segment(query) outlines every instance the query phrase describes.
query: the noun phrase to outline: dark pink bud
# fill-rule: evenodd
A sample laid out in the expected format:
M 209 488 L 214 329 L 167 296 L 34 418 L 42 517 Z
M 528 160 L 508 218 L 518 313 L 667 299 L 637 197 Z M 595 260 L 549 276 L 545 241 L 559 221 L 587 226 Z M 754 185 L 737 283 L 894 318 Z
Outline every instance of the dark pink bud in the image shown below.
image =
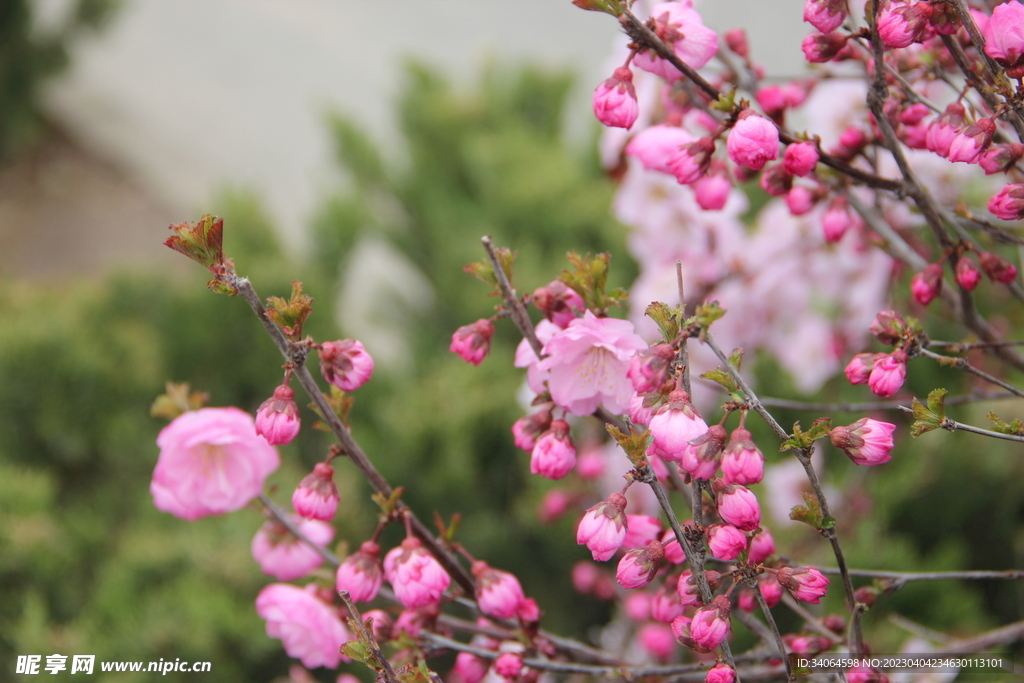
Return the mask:
M 339 494 L 333 479 L 334 470 L 331 466 L 324 463 L 318 463 L 312 472 L 301 480 L 292 497 L 292 504 L 297 514 L 306 519 L 316 519 L 324 521 L 329 521 L 333 520 L 339 500 Z
M 261 404 L 257 412 L 255 423 L 256 433 L 264 438 L 271 445 L 284 445 L 290 443 L 298 433 L 300 428 L 300 418 L 297 404 L 294 400 L 294 392 L 287 385 L 282 385 L 276 388 L 272 397 Z
M 1002 220 L 1009 221 L 1018 220 L 1024 217 L 1024 184 L 1010 184 L 1001 189 L 997 194 L 990 199 L 987 207 L 990 212 Z
M 669 462 L 678 462 L 692 439 L 702 436 L 709 428 L 690 402 L 688 394 L 680 389 L 670 393 L 667 407 L 650 419 L 649 426 L 653 439 L 647 454 L 658 456 Z
M 547 408 L 519 419 L 513 425 L 511 430 L 514 436 L 514 442 L 517 447 L 528 452 L 532 452 L 540 435 L 547 432 L 552 422 L 551 408 Z
M 720 425 L 712 425 L 704 434 L 690 441 L 687 447 L 683 452 L 679 465 L 680 470 L 685 472 L 695 479 L 706 480 L 713 478 L 718 468 L 719 458 L 724 446 L 727 434 L 725 429 Z
M 1024 144 L 1013 143 L 1005 145 L 992 145 L 978 161 L 979 165 L 985 170 L 986 175 L 1005 173 L 1019 161 L 1024 155 Z
M 772 84 L 759 89 L 755 96 L 764 113 L 777 122 L 781 122 L 789 104 L 785 91 L 782 86 L 776 84 Z
M 903 337 L 907 330 L 907 322 L 898 312 L 891 310 L 883 310 L 878 313 L 875 319 L 868 329 L 884 344 L 893 345 Z
M 523 670 L 523 663 L 521 654 L 514 652 L 506 652 L 499 655 L 494 661 L 493 666 L 495 673 L 509 681 L 514 681 L 519 677 Z
M 838 28 L 842 25 L 848 11 L 846 0 L 806 0 L 804 8 L 803 20 L 809 23 L 822 33 L 828 33 Z
M 564 515 L 575 502 L 576 500 L 575 496 L 562 489 L 552 489 L 546 492 L 538 508 L 537 515 L 539 520 L 544 524 L 548 524 L 552 523 Z
M 726 32 L 724 35 L 725 42 L 729 49 L 738 55 L 745 58 L 749 56 L 749 45 L 746 33 L 742 28 L 735 28 Z
M 623 546 L 630 549 L 646 547 L 652 541 L 659 540 L 665 531 L 658 519 L 649 515 L 641 514 L 627 515 L 627 533 L 623 541 Z
M 384 560 L 385 577 L 391 584 L 398 599 L 407 609 L 412 610 L 439 603 L 442 595 L 450 583 L 450 577 L 437 560 L 425 550 L 419 540 L 413 537 L 407 537 L 400 546 L 389 551 Z
M 702 604 L 702 601 L 697 584 L 690 571 L 686 569 L 679 577 L 676 586 L 678 595 L 683 606 L 698 606 Z M 720 586 L 722 579 L 722 575 L 716 571 L 710 570 L 706 570 L 705 577 L 712 591 L 716 590 Z
M 723 520 L 744 531 L 752 531 L 758 528 L 760 524 L 760 508 L 756 496 L 744 486 L 728 484 L 716 479 L 713 485 L 718 507 L 718 511 Z
M 549 320 L 559 327 L 564 329 L 575 318 L 577 313 L 582 314 L 585 309 L 585 304 L 581 297 L 564 283 L 557 280 L 545 286 L 535 290 L 532 296 L 532 302 L 545 316 Z
M 942 265 L 938 263 L 931 263 L 924 270 L 918 273 L 912 278 L 911 285 L 911 293 L 915 301 L 923 306 L 927 305 L 938 296 L 941 289 L 943 272 Z
M 691 185 L 697 202 L 701 209 L 707 211 L 717 211 L 725 207 L 733 187 L 729 179 L 724 175 L 713 173 L 700 178 Z
M 360 546 L 360 550 L 343 561 L 336 572 L 336 589 L 348 591 L 352 600 L 356 602 L 369 602 L 375 598 L 383 582 L 383 569 L 379 560 L 380 548 L 374 541 L 366 541 Z
M 675 650 L 675 642 L 674 635 L 670 627 L 660 623 L 645 623 L 640 629 L 637 635 L 637 640 L 641 647 L 661 662 L 667 662 Z
M 928 116 L 931 110 L 924 103 L 915 103 L 902 110 L 899 117 L 900 122 L 906 125 L 914 125 L 919 123 Z
M 625 514 L 626 500 L 621 494 L 613 493 L 608 499 L 590 508 L 581 520 L 577 532 L 577 541 L 580 545 L 585 544 L 591 551 L 595 561 L 604 561 L 610 559 L 622 544 L 626 535 L 627 523 Z
M 466 362 L 478 366 L 490 351 L 491 341 L 495 328 L 489 319 L 481 319 L 471 324 L 458 328 L 451 338 L 450 351 L 456 354 Z
M 741 553 L 747 549 L 747 535 L 729 524 L 714 524 L 706 527 L 706 532 L 709 549 L 713 557 L 724 560 L 733 560 L 739 557 Z
M 721 460 L 721 466 L 725 483 L 745 485 L 759 483 L 763 477 L 764 471 L 764 456 L 753 441 L 750 432 L 744 428 L 740 427 L 733 430 Z
M 649 393 L 659 390 L 666 380 L 675 354 L 670 345 L 662 343 L 648 349 L 637 352 L 631 359 L 630 368 L 627 375 L 632 382 L 635 391 L 639 394 Z
M 776 548 L 773 537 L 767 528 L 762 527 L 760 531 L 754 535 L 749 547 L 748 559 L 751 564 L 760 564 L 776 553 Z
M 822 229 L 826 241 L 833 243 L 839 242 L 850 227 L 854 225 L 854 219 L 849 210 L 847 200 L 841 196 L 836 196 L 822 217 Z
M 910 2 L 903 0 L 894 0 L 881 9 L 878 19 L 878 30 L 884 44 L 897 48 L 904 48 L 916 42 L 921 42 L 930 36 L 931 32 L 929 21 L 932 12 L 931 7 L 927 2 Z
M 347 392 L 353 392 L 371 378 L 374 367 L 374 362 L 360 341 L 349 339 L 334 342 L 325 342 L 320 345 L 319 352 L 321 373 L 326 381 Z
M 961 21 L 954 6 L 940 1 L 930 0 L 931 4 L 932 12 L 929 18 L 929 24 L 931 28 L 936 34 L 943 35 L 955 35 L 961 27 Z
M 568 423 L 561 419 L 552 421 L 550 429 L 538 439 L 531 453 L 531 473 L 538 474 L 553 480 L 561 479 L 571 471 L 576 463 L 576 450 L 571 437 Z
M 727 141 L 727 150 L 730 158 L 735 163 L 754 170 L 760 170 L 767 162 L 778 158 L 779 150 L 779 139 L 778 130 L 772 122 L 750 110 L 745 110 L 740 115 L 739 119 L 730 132 Z
M 1009 283 L 1015 281 L 1017 274 L 1017 268 L 1009 262 L 996 254 L 989 252 L 982 252 L 979 256 L 979 262 L 982 269 L 993 281 L 1004 283 Z
M 876 353 L 861 353 L 853 357 L 845 369 L 844 372 L 849 382 L 854 385 L 863 384 L 867 384 L 870 375 L 876 363 L 887 354 Z
M 1007 75 L 1016 79 L 1024 78 L 1024 33 L 1020 30 L 1024 23 L 1024 6 L 1020 2 L 1012 1 L 997 6 L 993 9 L 991 17 L 982 30 L 985 41 L 985 52 L 1007 70 Z
M 525 597 L 518 579 L 510 573 L 492 568 L 486 562 L 478 561 L 472 565 L 472 573 L 477 580 L 476 587 L 476 599 L 481 612 L 485 615 L 497 619 L 510 619 L 516 616 Z
M 602 82 L 596 89 L 593 96 L 593 108 L 596 118 L 606 126 L 630 129 L 638 117 L 639 109 L 631 71 L 625 67 L 619 67 L 614 71 L 613 76 Z
M 619 562 L 616 574 L 617 582 L 628 589 L 634 589 L 644 587 L 653 579 L 663 562 L 665 555 L 664 547 L 657 541 L 652 541 L 644 548 L 639 548 L 628 551 Z
M 814 168 L 819 160 L 819 156 L 815 144 L 808 142 L 789 144 L 784 154 L 783 161 L 783 165 L 787 172 L 795 176 L 804 177 L 808 175 Z
M 731 606 L 729 599 L 719 594 L 711 603 L 700 608 L 695 613 L 689 625 L 693 645 L 689 646 L 698 652 L 710 652 L 719 646 L 728 636 L 731 630 L 730 614 Z
M 963 105 L 957 102 L 952 102 L 940 116 L 929 125 L 926 140 L 927 149 L 943 157 L 948 157 L 950 148 L 957 131 L 963 127 L 965 111 Z
M 664 585 L 655 592 L 651 600 L 650 610 L 652 618 L 663 623 L 670 623 L 677 617 L 683 614 L 684 610 L 677 588 L 677 581 L 670 578 L 665 581 Z
M 966 290 L 971 291 L 976 287 L 980 280 L 981 274 L 974 262 L 968 256 L 962 256 L 957 262 L 955 270 L 955 276 L 958 284 Z
M 784 164 L 775 164 L 768 167 L 762 172 L 759 184 L 769 195 L 777 197 L 786 195 L 792 189 L 793 183 L 793 175 L 785 168 Z
M 830 431 L 829 436 L 834 446 L 844 451 L 855 464 L 869 466 L 882 464 L 891 460 L 891 451 L 894 446 L 893 435 L 895 425 L 874 420 L 870 418 L 863 418 L 845 427 L 836 427 Z
M 900 389 L 905 381 L 906 375 L 906 364 L 907 356 L 902 350 L 898 349 L 891 354 L 885 355 L 877 360 L 869 375 L 868 384 L 872 392 L 881 397 L 890 397 Z
M 707 672 L 705 683 L 734 683 L 736 677 L 734 669 L 726 663 L 721 662 Z
M 805 215 L 811 211 L 819 199 L 819 195 L 809 188 L 799 185 L 795 185 L 785 197 L 785 201 L 791 214 L 795 216 Z
M 829 581 L 820 571 L 813 567 L 785 567 L 777 572 L 778 582 L 797 600 L 813 604 L 819 604 L 821 599 L 827 592 Z
M 981 118 L 976 123 L 961 129 L 951 141 L 948 159 L 953 162 L 977 163 L 990 144 L 996 129 L 995 122 L 990 118 Z
M 850 36 L 837 32 L 811 34 L 803 39 L 801 48 L 808 62 L 815 63 L 824 63 L 836 58 L 847 44 Z
M 682 145 L 679 150 L 669 158 L 668 167 L 680 184 L 690 184 L 704 176 L 710 164 L 711 158 L 715 150 L 715 141 L 708 137 L 703 137 L 694 142 Z

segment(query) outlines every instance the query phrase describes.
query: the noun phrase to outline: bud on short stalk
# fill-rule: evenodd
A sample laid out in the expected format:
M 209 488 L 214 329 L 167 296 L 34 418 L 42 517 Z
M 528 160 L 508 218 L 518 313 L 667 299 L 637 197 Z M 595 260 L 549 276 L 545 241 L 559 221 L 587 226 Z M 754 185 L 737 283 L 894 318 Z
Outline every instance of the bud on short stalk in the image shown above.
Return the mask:
M 702 480 L 709 480 L 713 478 L 718 469 L 719 459 L 725 444 L 727 434 L 725 429 L 720 425 L 711 425 L 704 434 L 690 441 L 688 445 L 684 450 L 679 465 L 679 469 L 689 474 L 692 478 Z
M 320 370 L 325 380 L 346 392 L 351 392 L 356 390 L 371 378 L 374 367 L 374 362 L 361 342 L 350 339 L 346 339 L 335 342 L 323 342 L 319 348 Z
M 292 504 L 297 514 L 304 518 L 328 521 L 333 520 L 339 500 L 338 490 L 333 480 L 334 469 L 325 463 L 318 463 L 312 472 L 301 480 L 292 497 Z
M 510 573 L 492 568 L 486 562 L 478 561 L 472 564 L 472 573 L 477 580 L 476 587 L 476 599 L 481 612 L 485 615 L 497 619 L 511 619 L 517 615 L 525 596 L 517 578 Z
M 577 532 L 577 542 L 581 545 L 585 544 L 591 551 L 595 561 L 604 561 L 610 559 L 622 544 L 626 534 L 627 522 L 625 514 L 626 500 L 622 494 L 614 493 L 607 499 L 589 509 L 580 522 Z
M 664 546 L 659 541 L 652 541 L 644 548 L 639 548 L 628 551 L 619 562 L 616 574 L 617 581 L 624 587 L 628 589 L 642 588 L 651 582 L 662 564 L 665 556 Z
M 669 462 L 678 462 L 693 439 L 703 436 L 708 430 L 707 425 L 690 402 L 688 394 L 680 389 L 670 392 L 668 404 L 657 414 L 650 419 L 649 426 L 653 439 L 648 451 L 649 455 L 656 455 Z
M 471 324 L 461 327 L 453 334 L 449 350 L 457 355 L 468 363 L 478 366 L 489 353 L 491 346 L 491 339 L 494 333 L 494 327 L 489 319 L 481 319 Z
M 721 465 L 723 476 L 723 481 L 728 484 L 739 484 L 746 485 L 759 483 L 763 479 L 764 469 L 764 457 L 762 453 L 753 442 L 751 433 L 743 427 L 737 427 L 732 433 L 721 460 Z
M 1009 283 L 1015 281 L 1017 274 L 1017 268 L 1009 262 L 996 254 L 989 252 L 982 252 L 979 256 L 979 262 L 982 269 L 993 281 L 1004 283 Z
M 531 472 L 555 480 L 563 478 L 572 470 L 576 463 L 576 450 L 570 434 L 569 424 L 562 419 L 552 421 L 550 429 L 538 439 L 532 451 L 531 458 Z
M 294 399 L 294 392 L 286 385 L 281 385 L 275 389 L 272 397 L 261 404 L 257 412 L 255 423 L 256 433 L 263 437 L 270 445 L 285 445 L 291 442 L 299 432 L 300 426 L 300 419 L 298 407 Z
M 876 362 L 869 375 L 868 384 L 872 392 L 881 397 L 889 397 L 895 394 L 905 382 L 907 370 L 907 354 L 900 349 L 896 349 L 892 354 L 884 355 Z
M 813 604 L 819 604 L 821 599 L 827 592 L 829 581 L 819 570 L 813 567 L 786 567 L 777 571 L 776 575 L 779 583 L 783 587 L 797 600 Z
M 383 582 L 383 569 L 379 560 L 380 548 L 377 543 L 371 540 L 363 543 L 358 552 L 345 559 L 338 568 L 336 575 L 336 589 L 340 591 L 344 590 L 349 592 L 351 599 L 355 602 L 369 602 L 375 598 Z
M 892 435 L 895 429 L 895 425 L 874 420 L 870 418 L 862 418 L 848 426 L 833 428 L 829 433 L 830 439 L 834 446 L 844 451 L 855 464 L 870 466 L 883 464 L 891 459 L 891 453 L 894 443 Z
M 760 527 L 760 508 L 756 496 L 748 489 L 740 485 L 726 484 L 720 480 L 715 480 L 712 487 L 716 497 L 719 514 L 724 521 L 744 531 L 752 531 Z

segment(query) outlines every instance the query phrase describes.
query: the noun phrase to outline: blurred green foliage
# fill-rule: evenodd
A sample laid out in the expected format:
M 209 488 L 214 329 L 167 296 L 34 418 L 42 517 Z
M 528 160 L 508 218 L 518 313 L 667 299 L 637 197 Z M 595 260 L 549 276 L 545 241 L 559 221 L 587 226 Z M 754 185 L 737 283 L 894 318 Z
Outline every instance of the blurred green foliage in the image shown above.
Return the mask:
M 234 192 L 208 209 L 225 217 L 225 250 L 262 296 L 287 295 L 291 278 L 301 277 L 315 304 L 306 330 L 319 340 L 358 335 L 378 359 L 377 375 L 355 395 L 353 433 L 392 484 L 406 486 L 406 500 L 429 524 L 433 513 L 463 515 L 459 539 L 479 558 L 516 573 L 545 611 L 545 628 L 581 638 L 612 614 L 609 605 L 575 596 L 568 581 L 570 567 L 590 554 L 574 542 L 574 518 L 543 527 L 534 514 L 543 492 L 556 484 L 528 475 L 528 456 L 511 445 L 510 425 L 524 413 L 513 398 L 523 378 L 511 365 L 518 335 L 508 320 L 499 321 L 490 358 L 474 369 L 446 350 L 453 330 L 495 310 L 486 286 L 461 271 L 466 263 L 484 258 L 478 239 L 485 234 L 519 252 L 515 283 L 521 294 L 547 283 L 562 270 L 567 250 L 613 252 L 611 286 L 628 286 L 636 271 L 625 256 L 624 229 L 608 217 L 613 189 L 592 153 L 566 143 L 563 111 L 571 79 L 532 69 L 487 72 L 476 89 L 461 92 L 424 67 L 412 66 L 400 109 L 404 159 L 386 159 L 350 119 L 331 117 L 338 157 L 350 181 L 327 199 L 313 226 L 311 255 L 304 263 L 289 262 L 254 197 Z M 249 556 L 248 544 L 261 520 L 256 508 L 191 524 L 154 510 L 146 487 L 158 454 L 153 441 L 162 425 L 148 416 L 148 406 L 169 379 L 210 392 L 213 405 L 236 405 L 253 412 L 279 380 L 282 360 L 244 303 L 205 292 L 206 273 L 196 267 L 185 276 L 124 273 L 100 283 L 58 287 L 16 282 L 0 283 L 0 602 L 0 662 L 10 672 L 16 654 L 96 654 L 99 660 L 211 660 L 210 681 L 266 681 L 286 673 L 289 663 L 278 642 L 266 638 L 252 603 L 259 588 L 269 582 Z M 1023 565 L 1024 475 L 1017 445 L 937 431 L 912 442 L 902 428 L 892 462 L 880 468 L 856 468 L 830 446 L 825 449 L 826 482 L 836 488 L 839 528 L 851 566 L 892 569 L 1006 568 Z M 866 618 L 876 652 L 893 651 L 907 634 L 888 619 L 894 613 L 958 637 L 1024 617 L 1017 583 L 914 583 L 880 599 Z M 336 524 L 339 542 L 354 545 L 367 538 L 375 522 L 369 491 L 345 462 L 337 462 L 343 501 Z M 322 432 L 306 429 L 284 450 L 283 468 L 270 480 L 281 503 L 330 443 Z M 780 549 L 803 561 L 833 563 L 827 544 L 805 526 L 772 524 Z M 968 385 L 958 373 L 915 360 L 908 385 L 920 397 L 938 385 L 962 394 Z M 788 379 L 769 362 L 758 363 L 759 385 L 774 394 L 795 396 Z M 865 400 L 867 391 L 836 379 L 820 395 L 821 400 Z M 783 461 L 768 430 L 753 417 L 749 423 L 771 462 Z M 778 410 L 782 424 L 810 423 L 819 413 Z M 966 423 L 985 424 L 979 407 L 950 413 Z M 843 611 L 841 590 L 831 590 L 825 608 Z M 783 628 L 799 626 L 790 612 L 777 611 Z M 752 638 L 737 625 L 737 646 Z M 120 672 L 117 681 L 148 680 Z M 401 530 L 392 529 L 384 543 L 396 542 Z
M 40 4 L 27 0 L 0 0 L 0 160 L 32 141 L 39 127 L 38 92 L 41 84 L 67 67 L 69 62 L 68 49 L 70 42 L 81 32 L 98 30 L 112 15 L 119 0 L 79 0 L 67 5 L 67 12 L 56 25 L 41 26 L 33 11 L 40 9 Z

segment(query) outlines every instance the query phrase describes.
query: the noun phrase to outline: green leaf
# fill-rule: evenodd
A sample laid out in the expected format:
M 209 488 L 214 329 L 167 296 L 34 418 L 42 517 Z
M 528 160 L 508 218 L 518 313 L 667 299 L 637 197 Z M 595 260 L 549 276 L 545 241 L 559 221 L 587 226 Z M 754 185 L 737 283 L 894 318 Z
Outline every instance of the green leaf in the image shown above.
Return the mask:
M 935 389 L 929 393 L 927 400 L 928 409 L 940 417 L 944 417 L 944 397 L 948 392 L 944 389 Z
M 715 300 L 710 302 L 704 303 L 697 307 L 695 319 L 700 329 L 699 338 L 703 340 L 711 324 L 716 320 L 725 315 L 726 311 L 720 307 L 719 303 Z
M 352 640 L 341 645 L 340 652 L 353 660 L 358 661 L 372 668 L 375 668 L 376 661 L 369 646 L 357 640 Z
M 731 393 L 736 393 L 740 390 L 731 374 L 718 367 L 715 369 L 701 374 L 700 378 L 718 383 Z
M 729 357 L 729 361 L 736 370 L 740 370 L 744 353 L 745 353 L 743 349 L 737 346 L 732 352 Z
M 929 393 L 927 407 L 915 397 L 912 401 L 911 409 L 916 421 L 911 426 L 910 435 L 915 438 L 925 433 L 941 427 L 944 419 L 944 395 L 948 392 L 944 389 L 936 389 Z
M 679 322 L 677 312 L 664 303 L 660 302 L 653 302 L 647 306 L 645 313 L 646 316 L 651 318 L 658 326 L 662 333 L 665 343 L 672 343 L 678 335 L 679 331 Z
M 613 425 L 607 423 L 606 430 L 614 438 L 627 455 L 635 468 L 642 468 L 647 465 L 646 452 L 650 435 L 647 429 L 638 431 L 635 426 L 630 426 L 626 434 Z
M 611 256 L 608 252 L 591 256 L 589 253 L 582 257 L 577 252 L 571 251 L 567 255 L 573 270 L 563 270 L 559 279 L 577 293 L 585 301 L 586 307 L 603 316 L 611 305 L 619 305 L 619 301 L 625 298 L 625 290 L 617 289 L 609 293 L 605 292 Z
M 831 429 L 831 418 L 823 417 L 815 421 L 812 426 L 803 436 L 810 442 L 827 437 Z
M 990 412 L 986 416 L 988 420 L 992 423 L 996 431 L 1004 434 L 1024 436 L 1024 423 L 1019 419 L 1014 419 L 1011 423 L 1007 423 L 1000 418 L 994 412 Z
M 618 0 L 572 0 L 572 4 L 584 10 L 591 11 L 598 11 L 607 13 L 617 17 L 624 13 L 621 4 Z
M 279 297 L 268 297 L 267 302 L 267 316 L 292 340 L 297 341 L 301 338 L 303 325 L 306 319 L 311 312 L 313 298 L 303 294 L 303 284 L 297 280 L 293 280 L 291 298 L 287 301 Z
M 802 496 L 806 504 L 805 506 L 797 506 L 793 507 L 789 515 L 790 519 L 796 521 L 805 523 L 819 530 L 829 528 L 835 525 L 835 520 L 830 517 L 823 517 L 820 504 L 814 495 L 810 493 L 804 492 Z M 824 526 L 827 522 L 828 526 Z

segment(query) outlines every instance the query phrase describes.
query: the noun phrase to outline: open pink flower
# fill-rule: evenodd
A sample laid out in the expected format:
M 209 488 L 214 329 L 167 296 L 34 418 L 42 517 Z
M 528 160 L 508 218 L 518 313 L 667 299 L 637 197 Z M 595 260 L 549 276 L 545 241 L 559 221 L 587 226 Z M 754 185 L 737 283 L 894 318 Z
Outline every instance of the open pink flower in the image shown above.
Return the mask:
M 543 351 L 548 357 L 538 363 L 538 369 L 549 371 L 548 385 L 553 401 L 564 409 L 576 415 L 590 415 L 601 405 L 614 414 L 621 414 L 627 410 L 633 391 L 632 384 L 627 375 L 633 354 L 648 347 L 641 337 L 635 333 L 632 322 L 611 318 L 597 318 L 589 309 L 582 318 L 574 319 L 567 328 L 556 333 L 545 345 Z
M 278 467 L 280 462 L 277 450 L 256 433 L 253 417 L 236 408 L 207 408 L 183 413 L 160 432 L 156 442 L 161 450 L 150 487 L 156 508 L 191 521 L 206 516 L 239 510 L 260 494 L 266 477 Z
M 340 646 L 352 638 L 338 616 L 336 610 L 315 596 L 315 584 L 310 584 L 305 590 L 295 586 L 277 583 L 267 586 L 260 592 L 256 600 L 256 611 L 266 622 L 266 632 L 269 637 L 280 639 L 288 655 L 298 659 L 308 668 L 325 667 L 335 669 L 341 661 L 349 661 L 339 651 Z
M 283 525 L 275 521 L 268 521 L 263 524 L 254 537 L 251 544 L 252 555 L 264 573 L 284 582 L 304 577 L 322 564 L 323 558 L 317 551 L 296 537 Z M 305 520 L 292 515 L 291 520 L 308 539 L 321 546 L 330 543 L 334 535 L 333 527 L 323 522 L 315 520 Z
M 981 30 L 985 41 L 985 52 L 1007 70 L 1009 77 L 1018 79 L 1024 77 L 1024 5 L 1015 0 L 995 6 L 988 22 Z
M 415 609 L 429 605 L 439 603 L 441 596 L 450 584 L 450 577 L 437 560 L 424 549 L 419 540 L 413 537 L 407 537 L 400 546 L 389 551 L 384 560 L 385 577 L 391 584 L 398 599 L 407 609 Z
M 702 67 L 718 52 L 718 38 L 716 32 L 704 26 L 700 16 L 692 7 L 690 2 L 666 2 L 655 5 L 652 9 L 651 16 L 654 21 L 654 31 L 673 51 L 682 62 L 695 69 Z M 682 73 L 668 62 L 649 49 L 636 55 L 633 62 L 639 68 L 663 77 L 671 83 L 682 77 Z

